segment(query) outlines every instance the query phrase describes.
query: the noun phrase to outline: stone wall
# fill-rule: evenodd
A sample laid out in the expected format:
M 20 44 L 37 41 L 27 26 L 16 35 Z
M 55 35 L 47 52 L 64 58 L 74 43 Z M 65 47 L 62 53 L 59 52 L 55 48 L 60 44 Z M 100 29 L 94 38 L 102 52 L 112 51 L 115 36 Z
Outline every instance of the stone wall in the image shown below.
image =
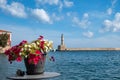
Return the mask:
M 70 51 L 74 51 L 83 50 L 120 50 L 120 48 L 67 48 L 66 50 Z

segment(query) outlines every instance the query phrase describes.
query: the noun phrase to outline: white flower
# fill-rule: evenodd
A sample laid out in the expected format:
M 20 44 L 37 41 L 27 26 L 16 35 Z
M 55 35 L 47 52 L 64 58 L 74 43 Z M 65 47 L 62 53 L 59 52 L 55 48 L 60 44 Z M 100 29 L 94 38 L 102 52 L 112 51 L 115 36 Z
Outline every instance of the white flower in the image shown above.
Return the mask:
M 31 45 L 28 45 L 29 48 L 31 48 Z
M 41 43 L 37 42 L 35 43 L 38 45 Z
M 27 48 L 28 46 L 29 45 L 25 44 L 24 47 Z

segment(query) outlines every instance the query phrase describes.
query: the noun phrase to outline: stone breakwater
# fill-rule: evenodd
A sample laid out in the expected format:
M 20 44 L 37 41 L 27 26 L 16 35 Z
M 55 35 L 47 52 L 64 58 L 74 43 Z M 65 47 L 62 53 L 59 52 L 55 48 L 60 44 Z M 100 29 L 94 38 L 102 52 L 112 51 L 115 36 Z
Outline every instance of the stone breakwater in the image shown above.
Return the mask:
M 120 48 L 66 48 L 65 51 L 76 51 L 89 50 L 97 50 L 95 51 L 100 50 L 120 50 Z

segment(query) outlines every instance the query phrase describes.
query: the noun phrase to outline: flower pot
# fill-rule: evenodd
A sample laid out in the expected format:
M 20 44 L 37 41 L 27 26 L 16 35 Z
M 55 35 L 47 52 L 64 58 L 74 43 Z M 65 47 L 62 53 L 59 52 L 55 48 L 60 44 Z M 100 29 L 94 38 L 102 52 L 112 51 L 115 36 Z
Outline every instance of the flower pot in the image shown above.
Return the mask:
M 44 55 L 43 54 L 43 59 L 41 60 L 39 60 L 38 64 L 32 64 L 28 63 L 28 58 L 25 58 L 24 61 L 26 69 L 26 73 L 27 75 L 31 75 L 42 74 L 44 72 L 44 68 L 46 56 Z

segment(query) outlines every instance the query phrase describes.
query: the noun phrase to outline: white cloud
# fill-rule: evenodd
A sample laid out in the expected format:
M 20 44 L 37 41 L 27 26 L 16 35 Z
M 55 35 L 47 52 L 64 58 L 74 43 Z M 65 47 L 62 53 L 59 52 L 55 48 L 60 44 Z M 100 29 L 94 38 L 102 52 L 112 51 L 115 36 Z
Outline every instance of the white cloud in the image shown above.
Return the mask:
M 66 13 L 67 16 L 71 16 L 71 13 L 69 12 Z
M 51 5 L 53 4 L 57 5 L 59 1 L 60 0 L 44 0 L 47 2 Z
M 45 4 L 46 3 L 52 5 L 58 5 L 59 1 L 60 0 L 36 0 L 37 3 Z
M 83 34 L 84 36 L 89 38 L 93 37 L 94 33 L 90 31 L 85 32 Z
M 114 7 L 117 2 L 117 0 L 112 0 L 110 8 L 107 9 L 107 14 L 110 15 L 114 12 L 113 11 Z
M 65 17 L 61 16 L 57 16 L 54 12 L 52 15 L 53 20 L 55 21 L 59 21 L 63 19 Z
M 73 21 L 72 19 L 73 24 L 82 28 L 86 28 L 90 23 L 90 21 L 88 19 L 89 15 L 86 13 L 82 16 L 84 17 L 80 20 L 79 21 L 78 17 L 73 17 Z
M 9 5 L 8 5 L 6 0 L 0 0 L 0 8 L 1 8 L 7 12 L 9 12 L 11 15 L 16 16 L 22 18 L 23 18 L 27 17 L 27 13 L 26 15 L 24 4 L 23 6 L 22 4 L 17 2 L 13 2 Z
M 50 17 L 49 16 L 45 10 L 43 9 L 33 9 L 32 12 L 33 15 L 40 20 L 40 21 L 45 22 L 51 23 Z
M 7 2 L 6 0 L 0 0 L 0 7 L 3 8 L 4 8 Z
M 89 17 L 88 13 L 84 13 L 83 18 L 88 18 Z
M 6 4 L 7 3 L 6 0 L 0 0 L 0 4 Z
M 115 21 L 118 21 L 116 22 L 120 21 L 120 13 L 119 12 L 115 14 Z
M 65 40 L 65 44 L 69 49 L 69 47 L 72 48 L 93 48 L 91 47 L 96 48 L 94 47 L 101 48 L 119 48 L 120 46 L 120 39 L 119 35 L 102 35 L 101 37 L 91 38 L 80 38 L 82 37 L 75 38 L 71 37 L 73 38 L 68 37 L 70 38 L 65 38 L 64 36 Z M 71 42 L 75 42 L 76 43 L 71 43 Z
M 113 8 L 115 4 L 117 1 L 118 0 L 112 0 L 112 8 Z
M 86 28 L 86 21 L 82 20 L 84 21 L 81 21 L 76 17 L 73 18 L 73 23 L 77 26 L 81 27 L 82 28 Z
M 27 16 L 24 10 L 25 9 L 23 5 L 19 3 L 15 2 L 14 1 L 11 5 L 7 5 L 7 8 L 6 8 L 13 16 L 22 17 L 26 17 Z
M 111 31 L 115 32 L 120 31 L 120 13 L 116 13 L 115 16 L 116 17 L 112 20 L 104 20 L 103 26 L 104 26 L 103 32 L 104 31 Z
M 113 14 L 112 13 L 112 8 L 108 8 L 107 13 L 109 15 Z
M 109 20 L 105 20 L 104 23 L 103 23 L 106 28 L 106 31 L 109 31 L 112 27 L 112 22 Z
M 93 11 L 89 12 L 89 14 L 92 18 L 99 19 L 104 19 L 108 17 L 108 14 L 104 12 L 98 11 Z
M 64 7 L 69 8 L 73 6 L 75 4 L 73 2 L 68 0 L 64 0 L 63 2 L 59 0 L 59 10 L 60 12 L 63 8 Z
M 59 2 L 59 11 L 61 11 L 63 7 L 64 6 L 62 2 Z
M 73 6 L 73 2 L 66 0 L 64 0 L 64 4 L 66 7 L 70 7 Z
M 45 5 L 43 4 L 56 5 L 57 6 L 59 11 L 60 11 L 64 8 L 62 7 L 71 7 L 75 4 L 71 1 L 67 0 L 36 0 L 36 3 L 38 7 L 40 4 Z

